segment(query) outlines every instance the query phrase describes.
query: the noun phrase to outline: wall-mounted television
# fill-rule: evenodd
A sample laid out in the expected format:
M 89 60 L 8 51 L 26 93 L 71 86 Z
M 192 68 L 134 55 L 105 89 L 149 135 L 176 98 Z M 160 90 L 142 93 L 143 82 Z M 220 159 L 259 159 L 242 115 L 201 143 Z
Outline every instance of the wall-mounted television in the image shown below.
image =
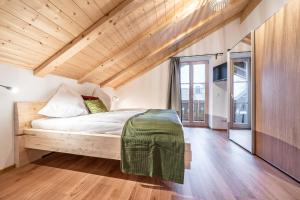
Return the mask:
M 221 81 L 226 81 L 227 79 L 227 63 L 223 63 L 223 64 L 216 66 L 213 68 L 213 80 L 214 82 Z

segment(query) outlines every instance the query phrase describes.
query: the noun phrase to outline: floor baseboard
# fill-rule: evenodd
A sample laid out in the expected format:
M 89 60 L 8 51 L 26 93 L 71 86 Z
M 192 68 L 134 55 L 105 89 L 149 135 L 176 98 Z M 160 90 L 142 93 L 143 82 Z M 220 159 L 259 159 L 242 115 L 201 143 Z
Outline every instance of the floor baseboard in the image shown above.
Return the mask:
M 0 175 L 5 173 L 15 168 L 15 164 L 10 166 L 9 166 L 1 170 L 0 171 Z
M 218 131 L 227 131 L 227 129 L 222 129 L 210 128 L 211 130 Z

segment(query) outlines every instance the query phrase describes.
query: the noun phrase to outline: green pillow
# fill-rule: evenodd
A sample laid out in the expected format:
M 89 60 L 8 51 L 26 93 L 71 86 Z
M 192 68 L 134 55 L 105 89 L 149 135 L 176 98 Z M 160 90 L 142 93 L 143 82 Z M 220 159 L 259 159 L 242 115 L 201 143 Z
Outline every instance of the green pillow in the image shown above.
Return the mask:
M 96 99 L 98 100 L 86 100 L 84 101 L 86 106 L 87 106 L 88 110 L 89 108 L 90 113 L 95 114 L 93 113 L 108 112 L 107 108 L 106 107 L 100 99 Z

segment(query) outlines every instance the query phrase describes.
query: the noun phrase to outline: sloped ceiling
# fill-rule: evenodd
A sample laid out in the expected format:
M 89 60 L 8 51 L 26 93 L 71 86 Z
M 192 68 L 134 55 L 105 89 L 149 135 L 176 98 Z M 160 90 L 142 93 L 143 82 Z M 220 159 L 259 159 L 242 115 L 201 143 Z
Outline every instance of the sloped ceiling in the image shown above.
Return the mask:
M 0 0 L 0 63 L 8 63 L 32 69 L 37 76 L 44 76 L 48 74 L 53 74 L 76 79 L 81 83 L 86 82 L 91 82 L 112 87 L 118 87 L 146 72 L 180 51 L 188 47 L 237 17 L 245 17 L 251 8 L 255 6 L 251 0 L 231 0 L 229 5 L 223 10 L 219 12 L 212 11 L 208 5 L 208 0 Z

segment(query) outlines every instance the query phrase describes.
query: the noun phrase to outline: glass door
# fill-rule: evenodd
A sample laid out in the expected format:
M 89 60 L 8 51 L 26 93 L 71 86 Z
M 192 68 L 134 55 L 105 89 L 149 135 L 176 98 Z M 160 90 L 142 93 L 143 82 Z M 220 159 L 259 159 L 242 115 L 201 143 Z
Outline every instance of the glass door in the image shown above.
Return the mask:
M 250 129 L 251 127 L 250 104 L 251 106 L 250 99 L 250 94 L 251 90 L 250 85 L 250 58 L 240 58 L 236 59 L 232 59 L 232 77 L 231 88 L 232 86 L 231 93 L 231 107 L 232 111 L 231 120 L 231 128 L 239 128 Z
M 196 61 L 198 62 L 185 62 L 181 63 L 181 87 L 182 109 L 182 117 L 183 125 L 188 126 L 203 126 L 208 127 L 208 61 L 200 61 L 202 62 Z

